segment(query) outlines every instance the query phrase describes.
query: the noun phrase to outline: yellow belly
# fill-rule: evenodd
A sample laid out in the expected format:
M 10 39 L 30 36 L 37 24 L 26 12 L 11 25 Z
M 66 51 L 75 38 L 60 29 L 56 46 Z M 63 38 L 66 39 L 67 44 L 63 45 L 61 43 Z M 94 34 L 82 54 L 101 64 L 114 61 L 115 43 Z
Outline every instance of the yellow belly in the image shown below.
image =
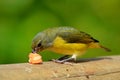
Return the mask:
M 50 50 L 54 52 L 67 55 L 71 55 L 75 54 L 80 55 L 84 53 L 84 50 L 85 52 L 88 47 L 86 44 L 80 43 L 68 43 L 61 38 L 62 37 L 57 37 L 53 42 L 53 43 L 52 47 L 51 47 L 47 49 Z

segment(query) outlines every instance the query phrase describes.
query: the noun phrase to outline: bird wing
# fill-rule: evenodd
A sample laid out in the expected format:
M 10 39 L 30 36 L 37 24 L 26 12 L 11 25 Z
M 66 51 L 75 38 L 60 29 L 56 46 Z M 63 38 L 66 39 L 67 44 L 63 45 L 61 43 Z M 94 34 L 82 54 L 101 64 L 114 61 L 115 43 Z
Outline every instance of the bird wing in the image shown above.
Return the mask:
M 85 44 L 93 42 L 99 42 L 99 41 L 95 39 L 88 34 L 84 32 L 80 31 L 74 31 L 76 32 L 72 31 L 63 31 L 65 32 L 62 31 L 58 33 L 58 36 L 62 37 L 63 39 L 69 43 L 87 43 Z

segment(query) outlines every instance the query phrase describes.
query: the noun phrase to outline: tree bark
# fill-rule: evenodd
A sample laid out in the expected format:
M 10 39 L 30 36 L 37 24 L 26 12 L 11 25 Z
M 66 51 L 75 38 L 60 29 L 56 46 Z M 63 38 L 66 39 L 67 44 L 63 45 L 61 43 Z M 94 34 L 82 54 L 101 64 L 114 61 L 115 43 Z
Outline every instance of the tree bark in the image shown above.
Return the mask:
M 120 80 L 120 56 L 107 56 L 109 57 L 105 57 L 90 59 L 83 59 L 78 61 L 78 63 L 67 64 L 61 64 L 50 61 L 51 62 L 44 62 L 43 64 L 39 64 L 35 65 L 27 63 L 11 64 L 0 65 L 0 80 Z

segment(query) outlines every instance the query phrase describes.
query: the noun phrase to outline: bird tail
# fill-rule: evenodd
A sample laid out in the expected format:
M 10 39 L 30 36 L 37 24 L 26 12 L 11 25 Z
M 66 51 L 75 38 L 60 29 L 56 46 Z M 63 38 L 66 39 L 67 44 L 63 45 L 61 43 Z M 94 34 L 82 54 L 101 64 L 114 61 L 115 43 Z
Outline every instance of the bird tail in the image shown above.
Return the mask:
M 98 43 L 90 43 L 89 46 L 89 48 L 101 48 L 105 50 L 106 51 L 110 52 L 111 50 L 103 46 Z
M 101 45 L 100 46 L 101 48 L 108 52 L 112 52 L 111 51 L 110 49 L 105 47 Z

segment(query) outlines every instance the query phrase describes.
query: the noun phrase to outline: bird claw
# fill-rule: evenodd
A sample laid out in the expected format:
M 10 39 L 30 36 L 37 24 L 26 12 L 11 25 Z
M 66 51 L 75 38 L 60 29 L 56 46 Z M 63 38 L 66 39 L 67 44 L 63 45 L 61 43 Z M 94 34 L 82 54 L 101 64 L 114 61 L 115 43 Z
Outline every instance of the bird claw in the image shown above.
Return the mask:
M 66 62 L 61 60 L 56 59 L 52 59 L 53 62 L 60 63 L 62 64 Z
M 64 60 L 52 59 L 53 62 L 62 64 L 73 65 L 71 62 L 64 61 Z

